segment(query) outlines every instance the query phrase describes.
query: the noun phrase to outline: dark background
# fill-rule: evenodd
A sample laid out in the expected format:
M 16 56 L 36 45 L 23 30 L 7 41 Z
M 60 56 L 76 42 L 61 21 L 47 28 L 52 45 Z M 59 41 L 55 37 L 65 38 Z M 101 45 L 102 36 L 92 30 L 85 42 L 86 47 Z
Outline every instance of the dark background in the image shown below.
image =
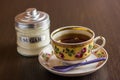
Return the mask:
M 119 80 L 120 78 L 119 73 L 120 75 L 120 34 L 119 36 L 120 30 L 120 0 L 1 0 L 0 3 L 0 80 L 67 80 L 65 79 L 74 80 Z M 51 27 L 50 25 L 51 32 L 55 29 L 56 29 L 63 26 L 72 25 L 80 25 L 88 27 L 95 31 L 96 35 L 96 36 L 101 35 L 105 37 L 107 41 L 105 48 L 108 52 L 109 56 L 109 59 L 107 63 L 99 70 L 89 75 L 81 77 L 70 77 L 72 78 L 58 76 L 51 73 L 46 70 L 39 64 L 38 59 L 37 57 L 29 58 L 24 57 L 18 54 L 16 50 L 16 33 L 14 27 L 14 17 L 18 14 L 24 11 L 28 8 L 32 8 L 31 7 L 37 8 L 39 10 L 47 12 L 50 16 L 51 22 Z

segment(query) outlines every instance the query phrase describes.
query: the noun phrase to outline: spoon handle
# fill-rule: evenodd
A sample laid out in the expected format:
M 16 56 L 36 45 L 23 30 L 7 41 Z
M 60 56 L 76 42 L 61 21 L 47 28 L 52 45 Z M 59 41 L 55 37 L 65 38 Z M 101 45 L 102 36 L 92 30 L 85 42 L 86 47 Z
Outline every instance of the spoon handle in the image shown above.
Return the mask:
M 52 69 L 56 71 L 65 72 L 71 70 L 76 67 L 79 66 L 85 65 L 97 62 L 106 60 L 106 58 L 104 57 L 100 58 L 99 58 L 92 60 L 80 63 L 68 65 L 69 66 L 54 66 Z

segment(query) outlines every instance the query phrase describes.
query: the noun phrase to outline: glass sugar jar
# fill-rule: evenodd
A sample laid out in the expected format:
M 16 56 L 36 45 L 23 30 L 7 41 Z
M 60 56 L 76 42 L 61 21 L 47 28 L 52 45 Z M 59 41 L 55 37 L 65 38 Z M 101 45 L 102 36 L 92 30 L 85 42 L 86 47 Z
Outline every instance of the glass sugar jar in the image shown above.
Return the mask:
M 38 55 L 38 54 L 41 50 L 43 47 L 47 46 L 50 42 L 50 30 L 49 32 L 50 22 L 49 15 L 45 12 L 35 10 L 37 9 L 35 8 L 30 8 L 28 9 L 24 12 L 20 14 L 18 14 L 15 18 L 15 26 L 17 37 L 17 46 L 18 44 L 17 49 L 18 53 L 24 56 L 33 56 Z

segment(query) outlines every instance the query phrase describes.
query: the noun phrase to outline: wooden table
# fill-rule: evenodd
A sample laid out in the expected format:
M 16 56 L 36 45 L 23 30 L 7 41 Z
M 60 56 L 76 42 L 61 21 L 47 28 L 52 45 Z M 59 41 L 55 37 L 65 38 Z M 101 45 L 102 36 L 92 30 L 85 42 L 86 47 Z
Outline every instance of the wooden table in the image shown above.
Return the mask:
M 120 80 L 120 34 L 119 36 L 120 30 L 120 1 L 118 0 L 1 0 L 0 5 L 0 56 L 0 80 L 68 80 L 66 79 L 73 80 Z M 109 59 L 107 63 L 99 70 L 89 75 L 81 77 L 70 77 L 72 78 L 58 76 L 49 72 L 39 64 L 38 59 L 37 57 L 27 58 L 22 56 L 17 53 L 16 46 L 17 48 L 16 41 L 16 33 L 14 27 L 14 17 L 18 14 L 24 11 L 28 8 L 31 8 L 29 7 L 34 7 L 38 9 L 39 10 L 47 12 L 50 16 L 51 22 L 51 32 L 55 29 L 56 29 L 62 26 L 71 25 L 80 25 L 88 27 L 94 30 L 96 34 L 96 36 L 101 35 L 102 35 L 106 38 L 107 42 L 105 48 L 108 51 L 109 55 Z

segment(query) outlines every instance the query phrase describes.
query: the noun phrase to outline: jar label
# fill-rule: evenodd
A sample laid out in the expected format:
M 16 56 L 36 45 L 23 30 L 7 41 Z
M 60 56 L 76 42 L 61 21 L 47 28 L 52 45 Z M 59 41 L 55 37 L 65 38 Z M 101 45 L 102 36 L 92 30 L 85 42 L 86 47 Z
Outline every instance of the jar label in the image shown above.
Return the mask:
M 18 37 L 19 41 L 27 43 L 35 43 L 45 40 L 45 36 L 41 36 L 33 37 L 22 37 L 24 36 L 20 37 L 19 38 Z

